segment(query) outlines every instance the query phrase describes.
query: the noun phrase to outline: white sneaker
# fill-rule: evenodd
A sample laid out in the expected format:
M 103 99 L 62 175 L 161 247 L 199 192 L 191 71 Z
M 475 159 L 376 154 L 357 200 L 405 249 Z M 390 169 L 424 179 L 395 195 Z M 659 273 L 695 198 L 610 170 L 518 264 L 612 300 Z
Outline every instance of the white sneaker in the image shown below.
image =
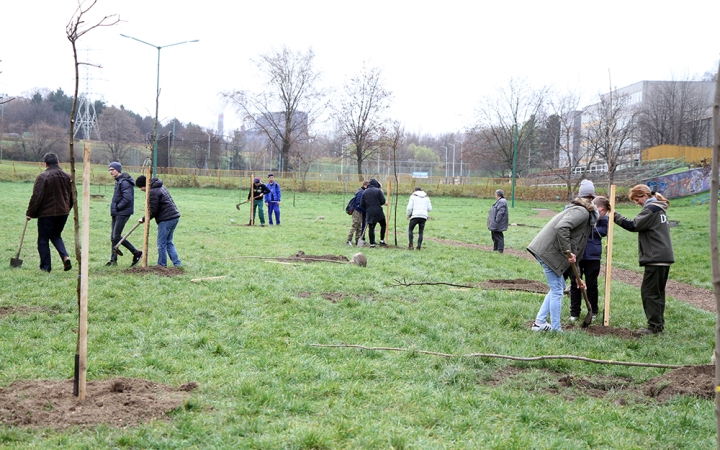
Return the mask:
M 539 324 L 535 322 L 533 322 L 531 329 L 533 331 L 550 331 L 552 326 L 548 323 Z
M 570 321 L 576 321 L 580 318 L 579 317 L 575 316 L 570 316 Z
M 597 317 L 597 314 L 593 314 L 592 317 L 592 321 L 595 321 Z
M 350 242 L 349 239 L 346 243 L 347 246 L 352 246 L 351 240 Z

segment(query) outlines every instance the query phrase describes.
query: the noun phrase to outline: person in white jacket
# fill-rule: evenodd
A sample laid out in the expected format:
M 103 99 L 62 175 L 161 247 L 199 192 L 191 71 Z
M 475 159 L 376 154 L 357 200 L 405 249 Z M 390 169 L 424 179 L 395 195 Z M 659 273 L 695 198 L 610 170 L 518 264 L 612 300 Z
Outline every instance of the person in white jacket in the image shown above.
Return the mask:
M 407 219 L 410 219 L 408 232 L 409 242 L 408 250 L 414 250 L 413 243 L 413 232 L 416 225 L 419 225 L 419 231 L 417 245 L 417 250 L 420 250 L 422 245 L 424 228 L 429 213 L 432 209 L 431 203 L 427 193 L 423 191 L 421 187 L 416 187 L 414 192 L 410 197 L 406 210 Z

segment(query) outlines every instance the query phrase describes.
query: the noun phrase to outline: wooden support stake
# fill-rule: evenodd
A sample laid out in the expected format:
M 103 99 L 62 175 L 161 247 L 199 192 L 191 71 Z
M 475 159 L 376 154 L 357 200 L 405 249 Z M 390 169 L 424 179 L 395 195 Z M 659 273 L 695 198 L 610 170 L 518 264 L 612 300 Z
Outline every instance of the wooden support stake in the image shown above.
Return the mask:
M 192 279 L 189 281 L 193 282 L 196 282 L 214 280 L 223 279 L 227 277 L 228 276 L 215 276 L 213 277 L 209 277 Z
M 250 219 L 249 223 L 252 227 L 254 224 L 254 210 L 255 206 L 254 191 L 254 173 L 250 172 L 250 192 L 249 196 L 251 205 L 250 210 Z
M 90 181 L 91 171 L 90 142 L 85 142 L 84 146 L 83 169 L 82 223 L 82 228 L 81 243 L 82 241 L 80 268 L 80 297 L 79 320 L 78 335 L 79 343 L 78 350 L 79 362 L 78 395 L 78 400 L 84 400 L 86 396 L 87 354 L 87 326 L 88 304 L 89 249 L 90 233 Z
M 148 265 L 147 261 L 148 259 L 148 247 L 149 237 L 150 223 L 149 216 L 150 218 L 149 202 L 150 192 L 151 178 L 150 167 L 146 167 L 145 170 L 146 182 L 144 210 L 144 215 L 145 219 L 144 226 L 143 251 L 141 266 L 145 269 Z
M 615 185 L 611 185 L 609 195 L 610 209 L 611 211 L 608 216 L 607 250 L 606 261 L 605 286 L 604 315 L 603 326 L 609 326 L 610 309 L 611 287 L 612 261 L 612 248 L 613 238 L 614 222 L 613 218 L 615 210 Z

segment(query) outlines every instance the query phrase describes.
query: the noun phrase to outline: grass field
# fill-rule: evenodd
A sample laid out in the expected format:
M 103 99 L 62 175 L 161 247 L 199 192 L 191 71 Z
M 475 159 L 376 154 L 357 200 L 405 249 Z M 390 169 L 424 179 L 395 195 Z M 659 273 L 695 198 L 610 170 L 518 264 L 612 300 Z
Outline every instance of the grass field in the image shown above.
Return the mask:
M 109 202 L 92 201 L 91 218 L 88 380 L 131 376 L 176 386 L 193 380 L 200 384 L 184 407 L 172 413 L 172 421 L 157 421 L 134 428 L 42 430 L 0 426 L 0 448 L 264 448 L 317 449 L 356 448 L 711 448 L 716 446 L 713 402 L 685 396 L 663 403 L 620 389 L 611 389 L 603 399 L 557 383 L 559 374 L 591 380 L 624 379 L 638 385 L 667 372 L 662 369 L 590 364 L 569 360 L 528 363 L 486 358 L 443 358 L 424 354 L 319 348 L 311 344 L 353 344 L 426 350 L 455 354 L 479 352 L 520 356 L 579 355 L 597 359 L 695 365 L 708 363 L 714 344 L 715 315 L 669 298 L 665 334 L 636 340 L 594 337 L 579 331 L 537 335 L 528 326 L 543 299 L 541 294 L 432 286 L 394 286 L 397 279 L 467 284 L 494 278 L 524 278 L 545 281 L 539 265 L 529 260 L 434 242 L 429 237 L 491 246 L 485 223 L 491 200 L 435 197 L 422 253 L 396 249 L 362 249 L 368 258 L 368 267 L 325 263 L 286 265 L 247 256 L 286 257 L 302 249 L 307 255 L 353 255 L 358 249 L 344 246 L 351 219 L 343 211 L 348 196 L 288 193 L 283 199 L 281 227 L 246 227 L 249 209 L 236 210 L 238 191 L 171 188 L 182 215 L 175 240 L 185 273 L 172 278 L 124 273 L 131 257 L 121 257 L 119 267 L 109 268 Z M 56 254 L 51 275 L 39 272 L 34 220 L 28 229 L 22 269 L 11 269 L 7 261 L 15 255 L 32 182 L 0 183 L 0 253 L 6 264 L 0 268 L 0 306 L 36 306 L 40 312 L 0 316 L 0 388 L 24 379 L 65 379 L 72 376 L 77 327 L 76 270 L 63 272 Z M 691 206 L 688 200 L 673 201 L 668 216 L 681 224 L 672 230 L 677 262 L 672 268 L 670 278 L 704 288 L 711 288 L 707 205 Z M 618 282 L 613 283 L 612 325 L 634 329 L 646 325 L 638 289 Z M 614 265 L 638 272 L 636 235 L 615 230 Z M 547 222 L 533 208 L 562 209 L 563 204 L 515 203 L 509 221 L 538 227 Z M 540 228 L 512 227 L 506 234 L 506 246 L 522 250 Z M 397 242 L 402 249 L 407 246 L 404 196 L 400 199 Z M 622 204 L 619 211 L 632 218 L 639 208 Z M 63 234 L 69 250 L 73 248 L 71 223 Z M 227 276 L 220 280 L 192 283 L 191 278 Z M 152 238 L 149 262 L 154 265 L 157 256 Z M 328 301 L 322 294 L 336 294 L 337 302 Z M 130 239 L 139 246 L 138 234 Z

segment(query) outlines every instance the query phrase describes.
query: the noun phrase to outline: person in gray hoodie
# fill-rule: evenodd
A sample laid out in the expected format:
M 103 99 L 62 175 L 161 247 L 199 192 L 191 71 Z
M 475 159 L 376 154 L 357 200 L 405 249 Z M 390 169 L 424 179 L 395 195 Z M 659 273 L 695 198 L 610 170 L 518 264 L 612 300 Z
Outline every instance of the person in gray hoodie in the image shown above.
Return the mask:
M 639 264 L 645 269 L 641 289 L 641 296 L 644 310 L 648 324 L 648 328 L 642 328 L 638 331 L 642 334 L 658 334 L 664 332 L 665 289 L 669 273 L 670 266 L 674 261 L 674 255 L 667 216 L 667 212 L 670 202 L 660 194 L 653 192 L 647 185 L 636 185 L 630 190 L 629 199 L 643 208 L 634 219 L 628 219 L 617 212 L 614 213 L 614 223 L 626 230 L 638 233 L 638 242 Z
M 408 231 L 409 244 L 408 249 L 413 251 L 413 234 L 415 226 L 419 226 L 419 231 L 417 243 L 417 250 L 421 250 L 425 223 L 428 218 L 428 213 L 433 209 L 428 195 L 418 186 L 410 197 L 406 210 L 407 217 L 410 221 Z
M 489 212 L 487 224 L 488 228 L 491 232 L 491 236 L 493 241 L 493 251 L 504 252 L 504 236 L 503 232 L 508 229 L 508 213 L 507 202 L 504 196 L 504 191 L 499 189 L 495 191 L 496 201 Z
M 527 250 L 537 259 L 544 271 L 550 290 L 546 296 L 531 327 L 532 331 L 562 331 L 560 321 L 563 294 L 566 286 L 563 274 L 569 268 L 570 264 L 575 264 L 577 260 L 576 255 L 582 255 L 593 227 L 601 215 L 593 202 L 588 198 L 577 198 L 561 212 L 548 222 L 528 246 Z M 578 286 L 582 289 L 586 286 L 582 280 L 577 279 Z M 549 314 L 551 323 L 546 323 Z

